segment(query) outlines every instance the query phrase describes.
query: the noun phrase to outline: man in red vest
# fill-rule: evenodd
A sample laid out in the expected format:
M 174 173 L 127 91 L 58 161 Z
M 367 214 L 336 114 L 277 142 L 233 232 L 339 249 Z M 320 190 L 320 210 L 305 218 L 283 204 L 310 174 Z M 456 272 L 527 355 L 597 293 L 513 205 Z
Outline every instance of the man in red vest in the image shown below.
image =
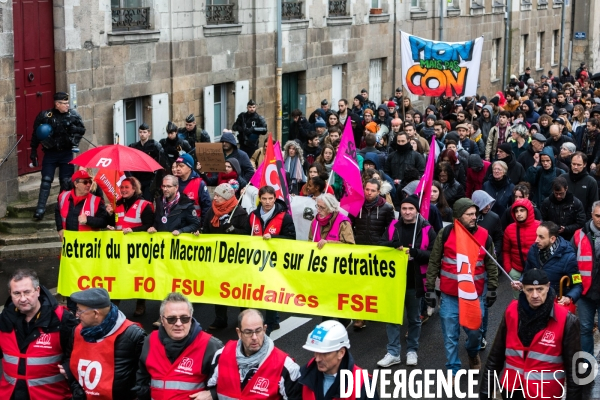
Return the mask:
M 71 340 L 72 352 L 66 373 L 69 381 L 78 383 L 86 393 L 88 399 L 103 400 L 129 400 L 136 399 L 137 395 L 133 389 L 139 360 L 146 334 L 140 327 L 127 319 L 117 306 L 111 303 L 108 292 L 103 288 L 92 288 L 71 294 L 71 298 L 76 304 L 77 308 L 76 315 L 80 321 L 80 325 L 75 329 Z
M 100 198 L 90 193 L 92 178 L 85 170 L 79 170 L 74 173 L 71 178 L 75 189 L 61 192 L 58 197 L 58 201 L 55 211 L 55 218 L 57 230 L 62 242 L 65 229 L 75 231 L 86 231 L 97 230 L 101 228 L 105 228 L 110 221 L 110 219 L 105 207 L 104 201 Z
M 9 281 L 10 299 L 0 316 L 0 349 L 2 353 L 2 366 L 3 374 L 0 380 L 0 396 L 4 399 L 43 399 L 55 400 L 70 399 L 72 395 L 66 379 L 59 372 L 58 366 L 68 357 L 67 345 L 72 331 L 78 323 L 75 317 L 62 306 L 60 306 L 48 290 L 39 284 L 39 280 L 34 270 L 20 270 L 14 272 Z M 42 383 L 34 386 L 34 381 Z
M 301 370 L 301 375 L 299 382 L 302 386 L 302 400 L 329 399 L 341 399 L 341 376 L 340 371 L 345 370 L 350 371 L 356 380 L 357 372 L 362 374 L 362 370 L 354 364 L 353 358 L 349 352 L 350 343 L 346 329 L 340 322 L 333 320 L 327 320 L 317 325 L 309 335 L 303 348 L 314 353 L 314 357 Z M 364 382 L 360 382 L 360 397 L 356 397 L 356 392 L 353 388 L 349 399 L 380 399 L 376 389 L 369 395 L 365 389 Z M 371 382 L 372 386 L 376 385 L 375 381 Z M 359 385 L 355 384 L 354 389 Z
M 593 332 L 595 319 L 595 315 L 600 309 L 600 278 L 598 275 L 598 262 L 600 254 L 600 201 L 593 202 L 591 213 L 592 216 L 590 221 L 586 222 L 583 228 L 576 231 L 570 243 L 574 246 L 577 256 L 577 263 L 581 277 L 581 281 L 583 288 L 582 295 L 579 299 L 577 306 L 581 329 L 581 344 L 582 350 L 594 356 L 594 343 Z
M 160 317 L 161 325 L 158 330 L 153 332 L 146 338 L 141 354 L 135 389 L 139 400 L 154 398 L 154 400 L 179 398 L 184 399 L 193 398 L 206 389 L 208 380 L 212 373 L 212 364 L 216 351 L 223 347 L 222 341 L 207 333 L 203 332 L 201 326 L 193 317 L 193 305 L 182 293 L 172 292 L 164 299 L 160 307 Z
M 495 397 L 495 382 L 502 382 L 503 397 L 517 399 L 536 399 L 540 398 L 555 399 L 565 398 L 571 400 L 581 400 L 582 391 L 577 378 L 574 362 L 577 357 L 577 353 L 581 350 L 578 318 L 564 307 L 555 302 L 556 294 L 545 271 L 541 269 L 528 269 L 522 276 L 523 291 L 518 300 L 510 303 L 499 326 L 482 375 L 483 377 L 480 387 L 480 399 L 491 399 Z
M 179 193 L 188 195 L 188 198 L 194 202 L 194 206 L 197 216 L 201 223 L 201 228 L 203 225 L 204 217 L 210 208 L 212 204 L 206 183 L 202 179 L 198 173 L 194 169 L 194 162 L 192 157 L 188 154 L 182 154 L 176 160 L 177 170 L 177 175 L 179 183 Z
M 260 311 L 253 309 L 246 309 L 239 314 L 237 332 L 239 340 L 228 342 L 223 349 L 219 350 L 216 354 L 214 364 L 215 368 L 212 376 L 209 380 L 208 387 L 216 387 L 217 397 L 210 396 L 210 392 L 201 392 L 195 400 L 205 400 L 213 398 L 255 400 L 270 400 L 281 399 L 298 400 L 302 399 L 301 387 L 298 382 L 300 375 L 300 367 L 284 352 L 276 347 L 271 339 L 265 334 L 267 327 Z
M 454 376 L 462 366 L 459 356 L 459 349 L 460 327 L 458 323 L 459 313 L 458 305 L 459 299 L 457 264 L 457 245 L 454 226 L 452 224 L 445 227 L 439 232 L 433 245 L 426 275 L 426 284 L 427 292 L 425 296 L 426 301 L 430 307 L 435 307 L 436 303 L 435 292 L 436 277 L 440 279 L 441 302 L 440 309 L 440 316 L 447 360 L 446 367 Z M 474 274 L 474 283 L 483 313 L 483 296 L 489 308 L 496 299 L 496 289 L 498 285 L 498 271 L 493 259 L 486 255 L 485 249 L 490 254 L 495 254 L 493 242 L 486 229 L 477 226 L 477 218 L 478 208 L 470 199 L 462 198 L 453 203 L 453 215 L 456 223 L 461 223 L 476 239 L 480 247 Z M 481 361 L 478 353 L 480 349 L 482 333 L 479 329 L 465 329 L 467 340 L 465 345 L 469 358 L 469 369 L 481 369 Z M 484 294 L 486 283 L 488 292 Z

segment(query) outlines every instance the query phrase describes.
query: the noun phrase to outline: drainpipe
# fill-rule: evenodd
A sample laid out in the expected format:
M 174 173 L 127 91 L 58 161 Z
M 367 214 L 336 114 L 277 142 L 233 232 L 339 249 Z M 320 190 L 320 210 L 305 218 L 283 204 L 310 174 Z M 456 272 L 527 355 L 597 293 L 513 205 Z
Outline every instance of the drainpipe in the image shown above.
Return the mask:
M 564 2 L 563 2 L 562 6 L 561 19 L 561 32 L 559 56 L 559 66 L 558 75 L 562 77 L 563 53 L 563 45 L 565 37 L 564 33 L 565 25 L 565 10 L 566 6 Z
M 504 55 L 504 68 L 502 80 L 502 91 L 506 87 L 506 83 L 508 80 L 508 74 L 510 73 L 509 50 L 509 43 L 511 40 L 510 34 L 511 18 L 512 4 L 512 0 L 507 0 L 507 8 L 505 12 L 505 32 Z
M 444 25 L 444 0 L 440 0 L 440 9 L 439 7 L 440 12 L 439 33 L 439 41 L 443 41 L 444 39 L 443 31 Z
M 276 137 L 278 141 L 282 141 L 282 53 L 282 0 L 277 0 L 277 43 L 276 56 L 277 60 L 276 77 L 276 93 L 277 97 L 276 112 Z
M 392 62 L 393 64 L 392 68 L 393 72 L 392 77 L 392 91 L 395 91 L 396 85 L 396 63 L 397 53 L 396 42 L 396 38 L 398 34 L 397 25 L 397 5 L 396 1 L 393 2 L 394 6 L 393 11 L 394 12 L 393 33 L 393 57 Z

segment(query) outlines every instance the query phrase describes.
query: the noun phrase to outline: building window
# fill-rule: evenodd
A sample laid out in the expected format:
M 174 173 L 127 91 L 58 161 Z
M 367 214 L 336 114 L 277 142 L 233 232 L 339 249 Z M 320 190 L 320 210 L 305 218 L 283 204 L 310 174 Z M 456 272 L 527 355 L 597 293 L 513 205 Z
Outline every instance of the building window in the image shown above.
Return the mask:
M 124 31 L 135 30 L 150 29 L 150 7 L 143 7 L 143 0 L 111 0 L 112 26 L 113 31 Z
M 300 19 L 304 19 L 304 16 L 302 12 L 303 2 L 294 0 L 289 0 L 285 1 L 282 1 L 282 18 L 287 20 Z
M 347 16 L 347 0 L 329 0 L 329 17 L 343 16 Z
M 371 8 L 380 8 L 380 0 L 371 0 Z
M 214 130 L 215 142 L 219 142 L 223 129 L 228 129 L 227 118 L 227 84 L 219 84 L 214 86 L 214 111 L 213 115 L 214 121 Z
M 123 113 L 125 129 L 125 146 L 136 142 L 139 140 L 138 133 L 138 127 L 143 123 L 142 98 L 133 98 L 124 100 L 124 113 Z
M 521 35 L 520 51 L 519 62 L 519 71 L 524 71 L 525 67 L 525 58 L 527 51 L 527 49 L 528 35 Z
M 235 23 L 234 12 L 235 5 L 233 0 L 207 0 L 207 5 L 206 16 L 208 24 L 230 24 Z
M 411 8 L 420 8 L 419 0 L 411 0 Z
M 495 39 L 492 41 L 491 60 L 491 80 L 496 80 L 497 78 L 498 62 L 499 58 L 500 46 L 500 40 L 502 39 Z
M 382 59 L 376 59 L 370 60 L 369 75 L 369 99 L 377 104 L 381 104 L 382 98 L 382 76 L 383 64 Z
M 536 69 L 541 69 L 542 67 L 543 62 L 544 38 L 544 33 L 540 31 L 537 35 L 536 50 Z
M 559 53 L 558 55 L 559 49 L 560 38 L 559 35 L 559 30 L 553 30 L 552 41 L 551 62 L 552 65 L 556 65 L 559 58 Z
M 485 0 L 471 0 L 471 8 L 484 8 L 485 6 Z

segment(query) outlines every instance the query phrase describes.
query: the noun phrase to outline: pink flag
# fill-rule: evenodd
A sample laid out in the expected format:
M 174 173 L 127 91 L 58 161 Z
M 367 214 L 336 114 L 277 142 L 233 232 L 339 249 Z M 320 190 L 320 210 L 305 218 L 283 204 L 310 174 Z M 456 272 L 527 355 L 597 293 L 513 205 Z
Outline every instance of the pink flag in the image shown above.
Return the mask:
M 430 148 L 430 152 L 428 155 L 426 167 L 424 174 L 420 180 L 415 191 L 415 194 L 420 197 L 420 214 L 427 220 L 429 216 L 431 191 L 433 179 L 435 164 L 440 152 L 439 146 L 435 139 L 435 134 L 432 138 L 432 142 Z
M 355 145 L 353 132 L 351 123 L 347 120 L 336 157 L 332 166 L 332 170 L 338 174 L 342 179 L 344 187 L 344 192 L 341 199 L 341 207 L 349 213 L 354 216 L 358 215 L 364 203 L 364 192 L 362 184 L 361 174 L 357 159 L 357 150 Z

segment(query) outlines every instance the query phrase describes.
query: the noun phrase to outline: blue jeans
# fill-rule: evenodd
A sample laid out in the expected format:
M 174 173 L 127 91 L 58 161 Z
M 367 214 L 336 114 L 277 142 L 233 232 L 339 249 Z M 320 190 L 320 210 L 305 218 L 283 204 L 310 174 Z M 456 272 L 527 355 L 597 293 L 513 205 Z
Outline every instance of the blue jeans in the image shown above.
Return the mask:
M 421 329 L 421 322 L 420 315 L 421 303 L 420 298 L 416 298 L 416 289 L 407 289 L 405 297 L 405 315 L 408 327 L 407 348 L 407 352 L 418 352 L 419 340 Z M 401 348 L 400 341 L 400 325 L 396 324 L 386 324 L 386 329 L 388 338 L 387 351 L 390 354 L 394 356 L 399 356 Z
M 458 355 L 459 351 L 458 347 L 460 335 L 460 330 L 458 308 L 458 297 L 449 295 L 442 293 L 441 297 L 440 312 L 439 310 L 442 326 L 442 330 L 447 361 L 446 368 L 452 371 L 454 376 L 462 366 Z M 463 328 L 467 336 L 465 347 L 469 356 L 474 357 L 478 354 L 480 347 L 481 333 L 479 329 L 473 330 Z M 483 314 L 483 300 L 479 296 L 480 306 Z
M 582 350 L 588 353 L 592 356 L 594 356 L 594 348 L 593 331 L 595 314 L 598 313 L 600 318 L 600 302 L 589 300 L 582 296 L 577 303 L 578 313 L 580 324 L 580 333 Z

